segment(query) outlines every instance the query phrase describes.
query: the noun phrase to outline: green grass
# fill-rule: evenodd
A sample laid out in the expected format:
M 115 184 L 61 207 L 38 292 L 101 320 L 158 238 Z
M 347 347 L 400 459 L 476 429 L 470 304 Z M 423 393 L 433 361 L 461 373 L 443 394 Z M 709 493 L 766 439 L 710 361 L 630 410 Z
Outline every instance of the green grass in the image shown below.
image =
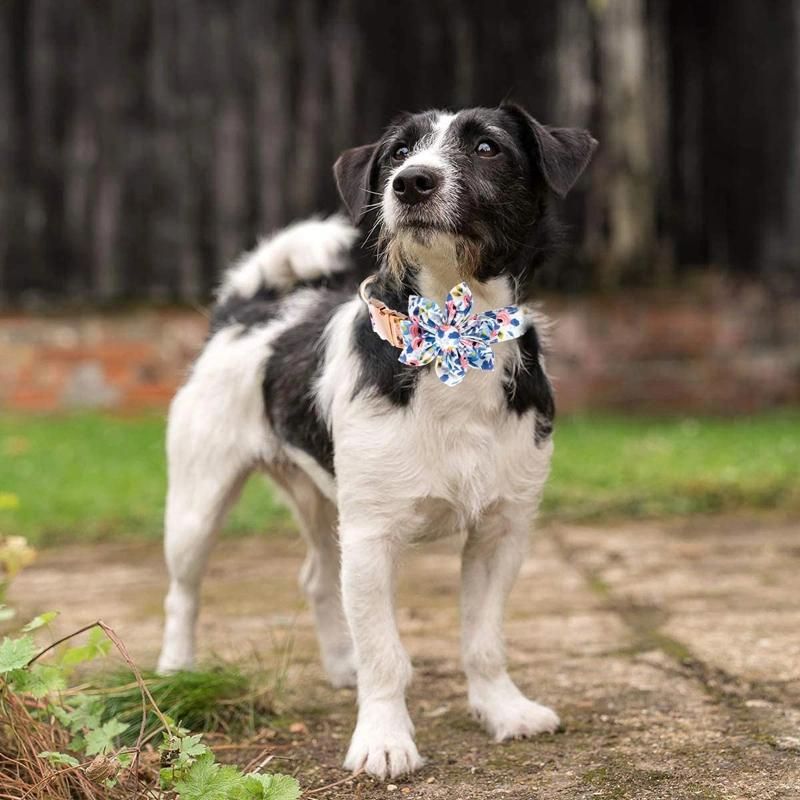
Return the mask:
M 70 540 L 91 540 L 125 535 L 156 538 L 161 536 L 166 478 L 164 447 L 164 419 L 155 417 L 121 418 L 98 415 L 82 415 L 71 417 L 0 417 L 0 533 L 16 533 L 26 536 L 33 544 L 47 544 Z M 289 524 L 290 517 L 273 493 L 264 488 L 264 481 L 253 478 L 247 487 L 240 502 L 231 515 L 225 531 L 236 533 L 259 531 Z
M 587 417 L 561 421 L 556 427 L 554 465 L 543 503 L 544 514 L 567 519 L 587 519 L 609 517 L 656 517 L 699 513 L 778 509 L 793 513 L 800 512 L 800 411 L 789 411 L 745 418 L 652 420 L 627 417 Z
M 748 418 L 663 420 L 602 416 L 559 420 L 556 429 L 556 450 L 552 475 L 545 494 L 543 511 L 546 518 L 595 519 L 629 516 L 661 516 L 754 509 L 777 509 L 800 513 L 800 412 L 784 412 Z M 0 417 L 0 533 L 25 535 L 34 544 L 121 536 L 158 537 L 161 532 L 165 479 L 163 418 L 148 417 L 129 419 L 94 415 L 67 417 Z M 290 517 L 260 479 L 252 479 L 225 530 L 234 534 L 288 527 Z

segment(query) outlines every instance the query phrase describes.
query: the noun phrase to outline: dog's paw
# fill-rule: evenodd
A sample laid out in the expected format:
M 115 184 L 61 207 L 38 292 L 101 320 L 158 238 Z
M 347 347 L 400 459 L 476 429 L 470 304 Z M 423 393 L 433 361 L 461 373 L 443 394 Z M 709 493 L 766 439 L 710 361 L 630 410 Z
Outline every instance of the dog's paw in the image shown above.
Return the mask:
M 371 730 L 366 731 L 358 727 L 355 732 L 344 763 L 344 768 L 356 772 L 362 770 L 379 779 L 394 778 L 414 772 L 423 765 L 423 761 L 410 734 L 404 731 Z
M 513 739 L 528 737 L 543 733 L 553 733 L 560 727 L 560 720 L 556 713 L 549 708 L 534 702 L 521 695 L 520 696 L 493 707 L 477 707 L 472 709 L 475 715 L 497 742 Z
M 402 708 L 402 713 L 390 708 L 364 707 L 359 714 L 359 720 L 355 729 L 344 764 L 345 769 L 355 772 L 362 770 L 378 779 L 394 778 L 414 772 L 425 763 L 419 754 L 413 739 L 413 729 L 406 711 Z

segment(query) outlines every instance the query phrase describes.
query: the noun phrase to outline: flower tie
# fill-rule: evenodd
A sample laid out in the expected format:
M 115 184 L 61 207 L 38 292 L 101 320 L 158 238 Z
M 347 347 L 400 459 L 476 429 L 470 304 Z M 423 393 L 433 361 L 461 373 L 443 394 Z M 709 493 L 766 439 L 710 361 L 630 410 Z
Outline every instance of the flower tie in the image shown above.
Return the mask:
M 516 305 L 472 315 L 472 294 L 466 283 L 463 282 L 452 288 L 447 297 L 444 311 L 433 300 L 415 295 L 409 296 L 408 317 L 399 322 L 403 350 L 399 357 L 401 363 L 414 367 L 421 367 L 435 361 L 435 370 L 439 379 L 448 386 L 456 386 L 464 379 L 468 368 L 490 371 L 494 369 L 494 354 L 490 345 L 520 337 L 525 329 L 522 312 Z

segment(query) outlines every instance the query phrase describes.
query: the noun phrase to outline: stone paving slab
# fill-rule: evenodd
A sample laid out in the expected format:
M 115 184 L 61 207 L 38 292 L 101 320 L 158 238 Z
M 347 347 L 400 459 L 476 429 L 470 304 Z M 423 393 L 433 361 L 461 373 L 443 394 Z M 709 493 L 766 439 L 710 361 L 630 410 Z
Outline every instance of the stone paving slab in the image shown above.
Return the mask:
M 729 518 L 597 527 L 553 525 L 539 532 L 510 600 L 507 628 L 513 676 L 529 694 L 557 708 L 565 731 L 525 742 L 494 745 L 468 716 L 458 658 L 458 558 L 453 542 L 415 550 L 403 568 L 398 600 L 400 629 L 417 668 L 409 700 L 426 766 L 416 777 L 388 788 L 362 776 L 314 795 L 333 798 L 543 798 L 691 798 L 777 800 L 800 798 L 800 525 L 783 520 Z M 204 591 L 202 652 L 268 659 L 292 645 L 292 661 L 284 703 L 288 714 L 305 722 L 309 734 L 277 736 L 288 762 L 308 788 L 345 779 L 340 765 L 354 718 L 354 693 L 329 690 L 319 670 L 310 618 L 295 582 L 303 551 L 301 543 L 281 536 L 228 541 L 215 552 Z M 165 578 L 158 544 L 79 546 L 48 551 L 14 583 L 12 598 L 26 615 L 52 607 L 62 609 L 57 632 L 66 632 L 100 615 L 121 634 L 140 663 L 151 666 L 157 652 Z

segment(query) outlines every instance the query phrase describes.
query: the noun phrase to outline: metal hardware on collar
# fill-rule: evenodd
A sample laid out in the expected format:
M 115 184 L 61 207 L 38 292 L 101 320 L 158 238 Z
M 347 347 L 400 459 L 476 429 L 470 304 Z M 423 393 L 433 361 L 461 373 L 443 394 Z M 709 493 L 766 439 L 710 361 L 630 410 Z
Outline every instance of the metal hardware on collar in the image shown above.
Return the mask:
M 358 291 L 360 297 L 367 306 L 370 316 L 373 330 L 381 339 L 402 350 L 404 346 L 400 324 L 407 316 L 388 307 L 377 299 L 368 297 L 366 293 L 367 287 L 376 280 L 376 275 L 370 275 L 360 285 Z

